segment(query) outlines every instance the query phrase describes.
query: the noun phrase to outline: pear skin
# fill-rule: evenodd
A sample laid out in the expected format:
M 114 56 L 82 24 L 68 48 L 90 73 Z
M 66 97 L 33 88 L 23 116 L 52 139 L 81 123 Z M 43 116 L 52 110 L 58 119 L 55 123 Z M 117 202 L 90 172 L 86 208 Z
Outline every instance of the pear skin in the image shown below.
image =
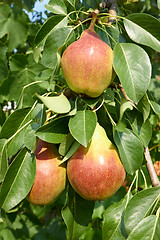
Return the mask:
M 52 144 L 43 141 L 39 139 L 37 145 L 35 152 L 36 160 L 36 174 L 34 183 L 28 196 L 29 201 L 33 204 L 38 205 L 46 205 L 50 204 L 55 201 L 60 194 L 65 189 L 66 183 L 66 168 L 63 166 L 59 165 L 60 161 L 59 155 L 58 155 L 56 147 Z
M 89 28 L 84 31 L 81 36 L 80 39 L 74 42 L 67 47 L 62 56 L 61 65 L 64 76 L 67 83 L 70 88 L 76 93 L 85 95 L 92 98 L 100 96 L 106 88 L 110 85 L 112 81 L 115 76 L 113 69 L 113 52 L 109 45 L 102 41 L 98 34 L 94 31 L 94 26 L 96 19 L 96 15 L 94 15 Z
M 109 198 L 115 194 L 124 182 L 126 174 L 123 166 L 120 159 L 116 148 L 108 138 L 104 129 L 97 123 L 93 136 L 91 141 L 86 148 L 84 146 L 80 146 L 78 149 L 69 160 L 67 164 L 67 173 L 69 181 L 71 185 L 78 194 L 82 197 L 88 200 L 103 200 Z

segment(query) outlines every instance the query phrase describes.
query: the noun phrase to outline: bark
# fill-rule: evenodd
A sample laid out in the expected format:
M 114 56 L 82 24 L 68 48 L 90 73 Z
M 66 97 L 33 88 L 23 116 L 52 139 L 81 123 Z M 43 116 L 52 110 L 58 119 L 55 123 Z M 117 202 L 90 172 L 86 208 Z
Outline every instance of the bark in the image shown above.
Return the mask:
M 160 182 L 155 171 L 152 160 L 151 159 L 150 153 L 148 148 L 147 146 L 144 150 L 145 156 L 147 163 L 147 167 L 148 171 L 151 181 L 153 187 L 157 187 L 160 186 Z

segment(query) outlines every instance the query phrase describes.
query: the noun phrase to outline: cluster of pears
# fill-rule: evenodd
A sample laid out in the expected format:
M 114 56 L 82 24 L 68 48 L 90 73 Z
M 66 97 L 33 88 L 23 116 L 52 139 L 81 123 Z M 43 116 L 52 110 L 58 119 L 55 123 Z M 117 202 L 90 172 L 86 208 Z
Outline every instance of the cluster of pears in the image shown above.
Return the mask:
M 66 169 L 64 166 L 60 164 L 60 159 L 55 146 L 52 144 L 39 140 L 35 152 L 37 166 L 36 169 L 36 175 L 35 180 L 28 197 L 30 202 L 34 204 L 41 205 L 46 205 L 51 203 L 57 199 L 61 192 L 65 189 L 66 181 L 66 170 L 67 168 L 67 173 L 68 179 L 71 185 L 78 194 L 84 198 L 88 200 L 103 200 L 112 196 L 121 186 L 124 181 L 125 177 L 125 171 L 123 166 L 121 162 L 116 148 L 108 138 L 104 129 L 97 123 L 94 133 L 91 140 L 86 148 L 84 146 L 80 146 L 70 159 L 68 161 Z
M 98 34 L 95 32 L 94 27 L 97 15 L 94 11 L 92 15 L 92 20 L 88 29 L 84 30 L 80 38 L 76 41 L 69 45 L 64 52 L 62 56 L 61 63 L 61 67 L 66 81 L 70 89 L 79 94 L 84 95 L 91 98 L 98 97 L 102 94 L 105 89 L 110 85 L 113 80 L 115 75 L 113 69 L 113 52 L 109 45 L 102 41 Z
M 56 200 L 58 196 L 62 193 L 66 186 L 66 174 L 71 185 L 79 195 L 88 200 L 103 200 L 112 196 L 120 187 L 124 181 L 125 177 L 125 171 L 115 147 L 108 138 L 104 129 L 97 123 L 93 136 L 87 147 L 80 146 L 67 163 L 67 168 L 62 164 L 55 145 L 50 143 L 45 142 L 39 139 L 35 152 L 36 160 L 36 174 L 34 183 L 28 196 L 29 201 L 34 204 L 41 205 L 46 205 L 51 203 Z M 85 95 L 89 97 L 99 97 L 103 92 L 111 83 L 114 77 L 113 64 L 113 51 L 97 34 L 94 29 L 95 22 L 97 17 L 96 13 L 93 13 L 93 17 L 88 29 L 83 32 L 79 40 L 75 41 L 67 47 L 62 56 L 61 67 L 68 86 L 76 93 Z

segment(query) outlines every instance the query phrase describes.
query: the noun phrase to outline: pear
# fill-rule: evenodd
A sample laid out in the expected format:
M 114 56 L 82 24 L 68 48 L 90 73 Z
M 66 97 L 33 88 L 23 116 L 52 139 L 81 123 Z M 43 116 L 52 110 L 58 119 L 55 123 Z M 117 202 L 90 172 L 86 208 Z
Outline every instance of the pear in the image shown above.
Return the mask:
M 85 95 L 92 98 L 100 96 L 103 92 L 111 83 L 115 75 L 113 71 L 113 52 L 109 45 L 102 41 L 98 34 L 94 31 L 94 25 L 97 17 L 96 13 L 93 13 L 93 17 L 88 29 L 84 30 L 79 40 L 74 42 L 67 47 L 62 56 L 61 63 L 61 67 L 66 81 L 71 90 L 78 94 Z
M 33 204 L 38 205 L 46 205 L 50 204 L 55 201 L 60 194 L 65 189 L 66 183 L 66 169 L 63 165 L 59 165 L 60 161 L 59 155 L 58 155 L 56 147 L 53 144 L 45 142 L 39 139 L 36 148 L 35 152 L 36 160 L 36 174 L 35 178 L 34 183 L 28 196 L 29 201 Z
M 103 200 L 108 198 L 114 195 L 116 191 L 120 188 L 123 183 L 125 179 L 126 174 L 123 166 L 120 159 L 116 148 L 108 138 L 105 131 L 103 127 L 102 127 L 97 123 L 95 130 L 90 143 L 88 145 L 86 149 L 82 144 L 69 160 L 67 164 L 67 173 L 69 181 L 74 190 L 82 197 L 88 200 Z

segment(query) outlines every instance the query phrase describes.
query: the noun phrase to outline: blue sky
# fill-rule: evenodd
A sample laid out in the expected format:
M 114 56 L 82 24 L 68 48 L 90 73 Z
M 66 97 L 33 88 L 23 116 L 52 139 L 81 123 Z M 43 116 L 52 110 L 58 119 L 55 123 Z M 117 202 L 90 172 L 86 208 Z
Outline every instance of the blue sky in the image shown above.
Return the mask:
M 32 9 L 38 11 L 38 12 L 45 11 L 46 10 L 44 6 L 45 5 L 47 5 L 49 1 L 50 0 L 43 0 L 41 3 L 39 0 L 35 3 L 35 7 Z
M 33 11 L 42 12 L 42 16 L 45 18 L 46 16 L 43 12 L 47 10 L 46 9 L 44 6 L 48 4 L 49 0 L 43 0 L 41 1 L 37 0 L 37 2 L 36 2 L 34 7 L 33 10 Z M 28 13 L 28 14 L 31 20 L 32 16 L 32 13 Z

